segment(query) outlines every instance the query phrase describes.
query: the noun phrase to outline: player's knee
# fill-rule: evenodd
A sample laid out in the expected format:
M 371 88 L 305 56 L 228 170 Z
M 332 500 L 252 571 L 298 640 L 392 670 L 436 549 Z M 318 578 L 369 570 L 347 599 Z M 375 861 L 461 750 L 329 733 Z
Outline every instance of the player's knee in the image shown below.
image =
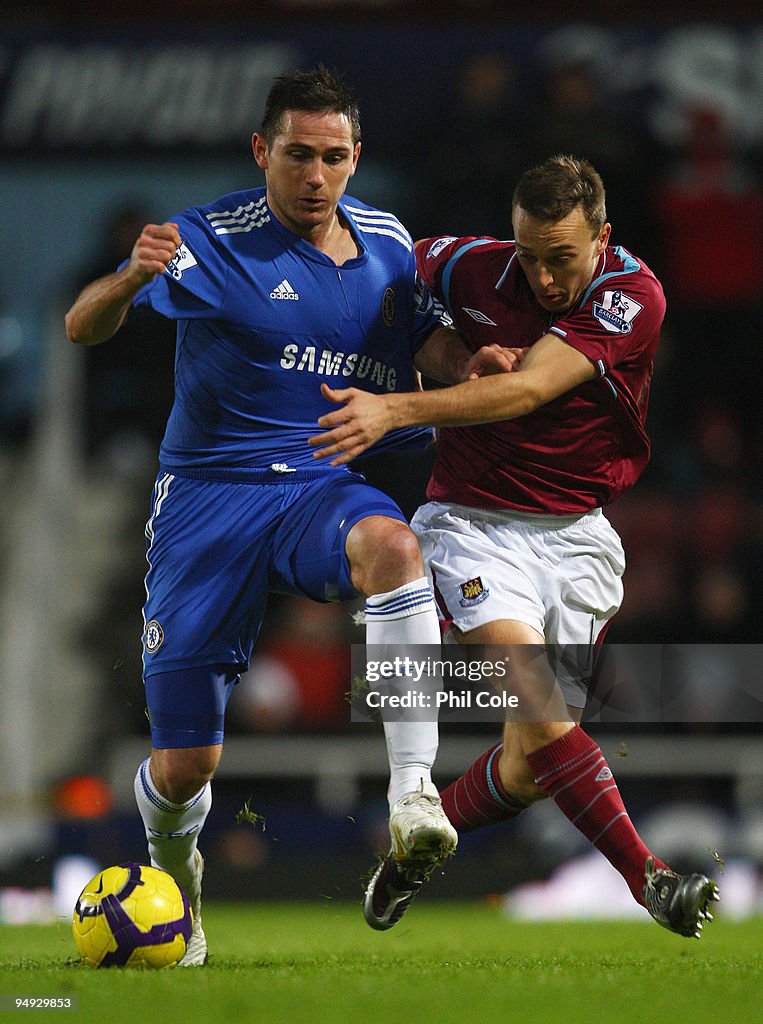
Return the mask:
M 423 563 L 417 539 L 409 527 L 397 520 L 378 518 L 364 522 L 362 530 L 354 529 L 348 538 L 348 548 L 353 584 L 359 591 L 368 595 L 387 592 L 425 575 Z
M 418 541 L 412 530 L 402 523 L 398 523 L 394 529 L 390 530 L 385 540 L 385 553 L 394 563 L 405 578 L 400 580 L 400 585 L 423 574 L 423 564 Z
M 221 747 L 217 746 L 166 750 L 153 750 L 151 762 L 151 773 L 154 784 L 159 792 L 172 803 L 184 803 L 197 794 L 207 782 L 211 780 L 220 761 Z

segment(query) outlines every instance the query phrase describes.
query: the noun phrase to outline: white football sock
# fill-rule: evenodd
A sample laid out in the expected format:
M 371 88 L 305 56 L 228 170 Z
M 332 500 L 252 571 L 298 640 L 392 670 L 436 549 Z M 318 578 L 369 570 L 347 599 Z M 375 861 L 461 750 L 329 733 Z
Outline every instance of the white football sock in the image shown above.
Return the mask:
M 194 858 L 198 837 L 211 807 L 212 800 L 210 783 L 206 783 L 198 793 L 187 802 L 176 805 L 162 796 L 155 787 L 149 768 L 150 759 L 146 759 L 140 766 L 136 775 L 134 785 L 136 800 L 145 828 L 152 865 L 168 872 L 187 893 L 193 872 Z
M 425 577 L 403 585 L 390 592 L 370 596 L 365 604 L 366 645 L 427 645 L 439 647 L 441 640 L 437 613 L 431 589 Z M 438 726 L 432 710 L 433 721 L 385 721 L 384 726 L 390 769 L 388 797 L 390 807 L 402 797 L 418 789 L 422 781 L 431 783 L 431 770 L 438 749 Z

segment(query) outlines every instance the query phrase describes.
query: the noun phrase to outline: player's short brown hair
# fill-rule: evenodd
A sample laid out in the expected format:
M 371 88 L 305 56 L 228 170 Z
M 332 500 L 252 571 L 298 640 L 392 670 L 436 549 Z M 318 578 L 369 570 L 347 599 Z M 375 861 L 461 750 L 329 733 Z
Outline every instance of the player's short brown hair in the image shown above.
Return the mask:
M 522 175 L 513 194 L 512 209 L 519 207 L 529 215 L 543 221 L 556 222 L 565 218 L 580 205 L 595 237 L 607 221 L 605 189 L 601 177 L 589 161 L 569 155 L 555 155 Z
M 276 78 L 267 97 L 261 132 L 269 147 L 281 130 L 283 113 L 288 110 L 295 110 L 319 113 L 338 113 L 346 116 L 351 126 L 353 146 L 360 141 L 361 133 L 358 102 L 339 74 L 322 64 L 309 69 L 295 69 Z

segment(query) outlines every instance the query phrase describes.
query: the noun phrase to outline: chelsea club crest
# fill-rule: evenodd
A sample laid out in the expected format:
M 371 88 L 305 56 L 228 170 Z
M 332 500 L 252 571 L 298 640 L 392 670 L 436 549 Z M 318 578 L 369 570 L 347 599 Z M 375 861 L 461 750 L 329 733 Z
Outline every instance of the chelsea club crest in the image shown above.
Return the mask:
M 164 640 L 164 632 L 162 627 L 156 619 L 153 619 L 146 624 L 144 641 L 146 652 L 153 655 L 161 646 Z
M 382 302 L 382 311 L 384 322 L 387 326 L 392 326 L 395 318 L 396 307 L 395 292 L 390 286 L 385 291 Z

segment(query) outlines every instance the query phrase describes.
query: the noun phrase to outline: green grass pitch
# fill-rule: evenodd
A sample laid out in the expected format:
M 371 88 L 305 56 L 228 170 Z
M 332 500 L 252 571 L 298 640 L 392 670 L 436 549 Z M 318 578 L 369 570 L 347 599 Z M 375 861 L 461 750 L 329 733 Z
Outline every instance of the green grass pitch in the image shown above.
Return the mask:
M 0 1012 L 0 1022 L 32 1019 L 139 1024 L 143 1020 L 172 1024 L 250 1021 L 267 1024 L 485 1024 L 516 1022 L 523 1024 L 745 1024 L 760 1021 L 763 1002 L 763 919 L 737 923 L 715 920 L 699 942 L 672 935 L 652 923 L 516 923 L 488 904 L 421 903 L 392 931 L 376 934 L 364 924 L 358 906 L 327 900 L 321 904 L 206 905 L 204 921 L 212 955 L 206 968 L 157 972 L 121 970 L 94 971 L 75 962 L 75 952 L 68 925 L 0 927 L 0 995 L 77 995 L 78 1010 L 12 1010 Z

